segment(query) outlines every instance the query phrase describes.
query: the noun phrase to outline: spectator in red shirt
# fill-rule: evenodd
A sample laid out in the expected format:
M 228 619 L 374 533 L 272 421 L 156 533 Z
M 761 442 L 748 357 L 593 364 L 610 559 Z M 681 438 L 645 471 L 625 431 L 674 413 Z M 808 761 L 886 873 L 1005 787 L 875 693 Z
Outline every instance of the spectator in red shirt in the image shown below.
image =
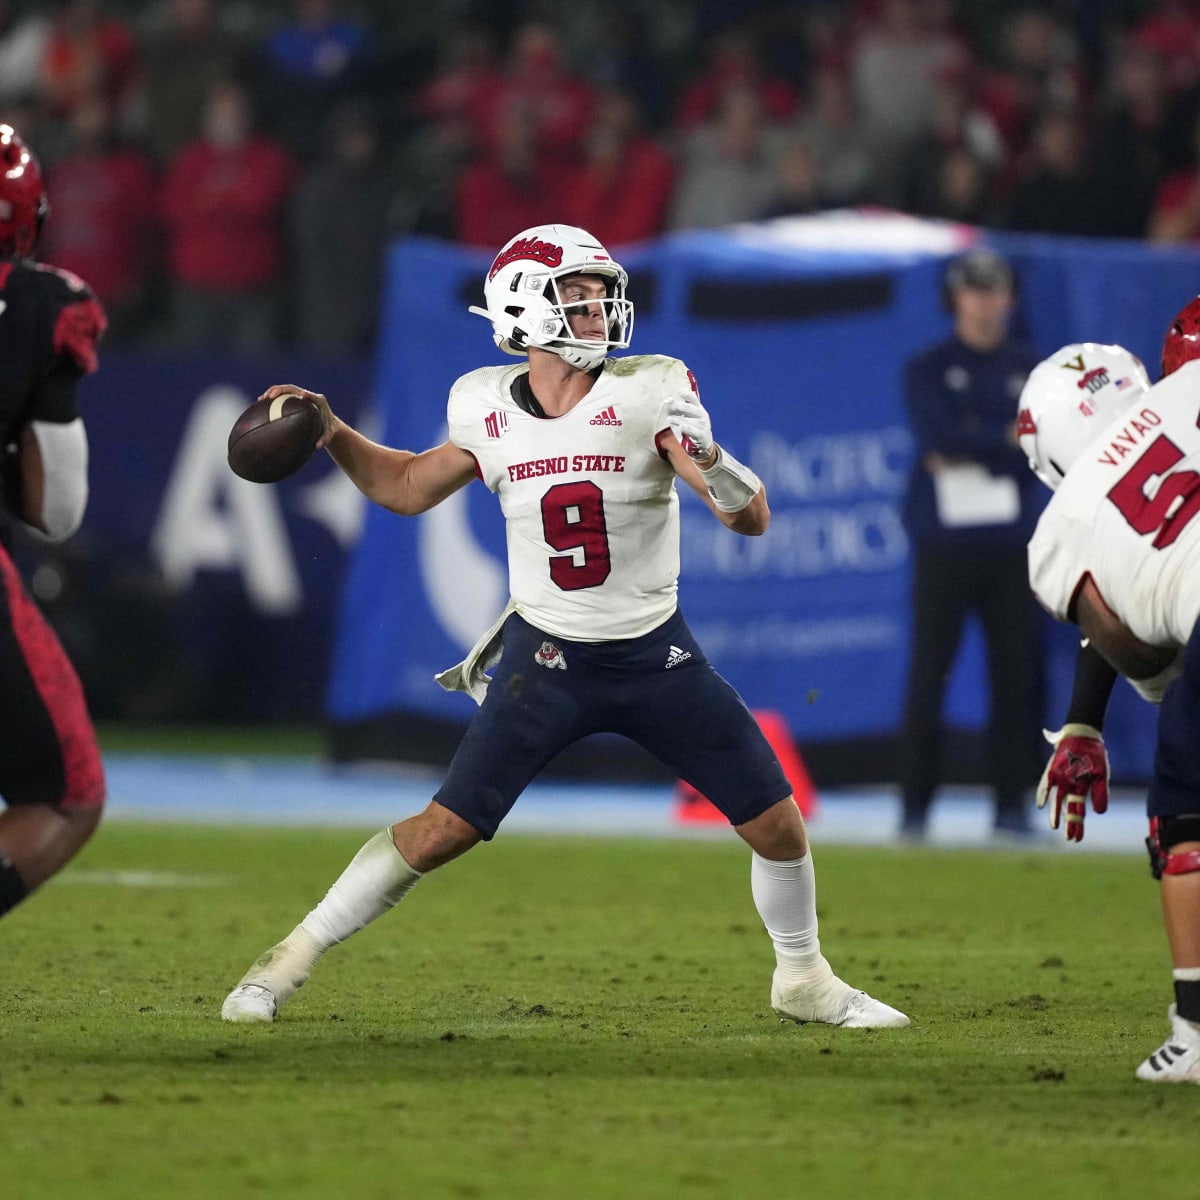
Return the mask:
M 54 221 L 47 224 L 45 253 L 50 260 L 87 280 L 109 314 L 109 338 L 131 333 L 141 313 L 152 272 L 157 241 L 156 185 L 150 164 L 139 151 L 119 145 L 114 137 L 112 112 L 103 96 L 95 93 L 78 103 L 70 120 L 71 149 L 47 175 L 47 188 L 54 197 Z
M 459 181 L 456 193 L 455 237 L 458 241 L 477 246 L 491 246 L 504 243 L 514 229 L 527 228 L 561 218 L 555 211 L 554 175 L 538 157 L 534 131 L 528 123 L 516 121 L 499 127 L 499 144 L 495 152 L 466 169 Z
M 521 124 L 532 130 L 540 157 L 556 165 L 569 164 L 577 158 L 581 141 L 591 119 L 595 98 L 590 85 L 567 70 L 558 33 L 548 24 L 533 20 L 518 29 L 508 56 L 509 66 L 499 87 L 485 102 L 481 115 L 485 146 L 497 148 L 511 126 Z M 503 242 L 510 234 L 502 234 L 498 241 Z
M 206 100 L 201 137 L 184 147 L 170 164 L 164 186 L 164 214 L 168 229 L 168 269 L 175 293 L 176 331 L 181 343 L 192 348 L 233 348 L 248 352 L 262 351 L 275 343 L 278 335 L 278 287 L 284 264 L 284 211 L 296 171 L 286 151 L 278 143 L 254 131 L 249 97 L 242 85 L 226 79 L 213 85 Z
M 417 108 L 421 117 L 429 121 L 469 120 L 474 123 L 481 120 L 493 96 L 500 91 L 505 79 L 496 66 L 495 51 L 491 36 L 485 27 L 470 24 L 453 29 L 444 49 L 444 62 L 417 95 Z M 478 128 L 477 132 L 481 139 L 486 131 Z
M 1196 81 L 1200 64 L 1197 53 L 1200 48 L 1200 7 L 1192 0 L 1161 0 L 1154 10 L 1140 20 L 1132 30 L 1132 42 L 1143 49 L 1160 55 L 1164 61 L 1168 85 L 1171 90 L 1178 91 L 1190 86 Z
M 56 117 L 68 117 L 79 104 L 94 93 L 100 93 L 116 112 L 120 112 L 127 98 L 135 76 L 136 59 L 132 34 L 121 22 L 103 15 L 99 0 L 57 0 L 52 19 L 52 31 L 41 66 L 41 88 L 49 111 Z
M 559 203 L 566 222 L 591 231 L 606 245 L 619 245 L 651 238 L 663 231 L 672 192 L 675 170 L 673 161 L 659 143 L 641 131 L 637 102 L 631 92 L 614 88 L 603 93 L 583 147 L 584 157 L 580 169 L 572 174 Z

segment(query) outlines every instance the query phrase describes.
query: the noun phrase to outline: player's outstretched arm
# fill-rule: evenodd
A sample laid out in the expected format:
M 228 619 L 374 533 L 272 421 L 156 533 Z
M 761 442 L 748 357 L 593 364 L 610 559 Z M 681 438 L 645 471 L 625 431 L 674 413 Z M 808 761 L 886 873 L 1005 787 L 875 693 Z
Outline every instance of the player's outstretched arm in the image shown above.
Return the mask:
M 321 411 L 325 431 L 316 443 L 318 449 L 324 448 L 364 495 L 374 503 L 402 515 L 414 515 L 428 510 L 471 481 L 475 475 L 475 462 L 471 455 L 448 442 L 419 453 L 387 447 L 368 439 L 334 414 L 325 396 L 293 385 L 272 385 L 259 399 L 273 399 L 282 394 L 293 393 L 313 401 Z

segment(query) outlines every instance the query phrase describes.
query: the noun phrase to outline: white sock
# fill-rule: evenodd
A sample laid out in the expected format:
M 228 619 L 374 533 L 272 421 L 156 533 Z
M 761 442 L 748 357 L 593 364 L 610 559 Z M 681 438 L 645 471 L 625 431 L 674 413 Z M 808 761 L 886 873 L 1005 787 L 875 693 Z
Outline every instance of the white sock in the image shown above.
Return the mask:
M 423 876 L 408 864 L 396 848 L 389 828 L 372 837 L 358 852 L 321 901 L 304 919 L 289 940 L 297 933 L 305 935 L 315 946 L 317 956 L 329 947 L 346 939 L 389 910 L 406 895 Z
M 755 905 L 774 945 L 778 968 L 784 982 L 802 982 L 819 972 L 823 974 L 815 896 L 815 876 L 810 853 L 798 860 L 776 861 L 765 859 L 755 851 L 752 855 L 751 886 Z

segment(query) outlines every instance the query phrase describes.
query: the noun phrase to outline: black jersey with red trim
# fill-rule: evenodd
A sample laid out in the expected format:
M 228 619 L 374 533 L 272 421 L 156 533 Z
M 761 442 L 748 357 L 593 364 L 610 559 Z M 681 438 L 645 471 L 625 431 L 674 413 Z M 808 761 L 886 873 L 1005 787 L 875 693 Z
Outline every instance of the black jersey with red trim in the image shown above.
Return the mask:
M 103 308 L 86 284 L 68 271 L 22 260 L 0 262 L 0 444 L 9 445 L 20 428 L 33 419 L 64 423 L 77 417 L 74 382 L 97 368 L 97 345 L 107 323 Z

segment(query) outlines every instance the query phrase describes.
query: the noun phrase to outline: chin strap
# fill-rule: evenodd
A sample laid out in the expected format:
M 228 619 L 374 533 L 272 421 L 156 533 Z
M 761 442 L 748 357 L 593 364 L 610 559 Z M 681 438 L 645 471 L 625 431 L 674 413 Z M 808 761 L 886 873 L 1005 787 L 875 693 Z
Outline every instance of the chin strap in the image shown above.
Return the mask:
M 598 366 L 607 358 L 609 347 L 605 345 L 598 345 L 594 348 L 574 345 L 561 345 L 555 344 L 540 347 L 558 355 L 571 366 L 584 371 L 591 370 Z

